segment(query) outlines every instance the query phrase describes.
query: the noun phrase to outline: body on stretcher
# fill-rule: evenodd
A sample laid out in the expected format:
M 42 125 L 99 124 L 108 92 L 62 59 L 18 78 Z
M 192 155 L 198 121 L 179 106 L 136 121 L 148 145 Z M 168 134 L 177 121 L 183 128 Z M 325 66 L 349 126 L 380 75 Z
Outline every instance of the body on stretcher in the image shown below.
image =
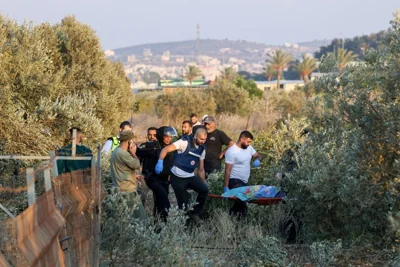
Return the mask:
M 245 202 L 254 203 L 260 205 L 270 205 L 279 203 L 285 195 L 284 192 L 281 192 L 280 188 L 275 186 L 257 185 L 253 185 L 251 186 L 246 186 L 234 188 L 226 192 L 222 195 L 217 195 L 211 194 L 207 195 L 211 198 L 219 198 L 221 199 L 226 198 L 230 200 L 240 200 Z
M 246 202 L 251 203 L 253 203 L 259 205 L 272 205 L 277 204 L 281 202 L 283 198 L 281 197 L 276 197 L 272 198 L 263 198 L 253 199 Z M 210 198 L 219 199 L 226 199 L 234 201 L 240 200 L 239 198 L 235 197 L 224 197 L 220 195 L 212 194 L 208 194 L 209 199 Z

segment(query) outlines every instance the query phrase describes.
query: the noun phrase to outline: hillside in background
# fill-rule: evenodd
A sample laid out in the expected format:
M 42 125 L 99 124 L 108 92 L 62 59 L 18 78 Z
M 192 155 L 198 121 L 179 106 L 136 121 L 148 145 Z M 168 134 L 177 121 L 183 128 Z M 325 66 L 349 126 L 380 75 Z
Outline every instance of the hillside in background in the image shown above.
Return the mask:
M 251 62 L 258 61 L 264 56 L 266 52 L 277 48 L 281 48 L 299 57 L 304 53 L 313 53 L 319 50 L 320 47 L 331 43 L 331 40 L 326 40 L 316 41 L 294 44 L 287 44 L 280 46 L 273 46 L 260 43 L 250 42 L 243 40 L 231 41 L 233 40 L 223 40 L 201 39 L 198 43 L 194 40 L 189 40 L 185 41 L 147 44 L 138 45 L 114 50 L 115 54 L 114 59 L 122 62 L 126 62 L 128 57 L 133 55 L 138 56 L 143 56 L 144 51 L 148 49 L 150 50 L 153 56 L 160 56 L 168 50 L 171 56 L 177 55 L 187 57 L 193 57 L 196 55 L 204 55 L 217 58 L 228 57 L 233 57 Z

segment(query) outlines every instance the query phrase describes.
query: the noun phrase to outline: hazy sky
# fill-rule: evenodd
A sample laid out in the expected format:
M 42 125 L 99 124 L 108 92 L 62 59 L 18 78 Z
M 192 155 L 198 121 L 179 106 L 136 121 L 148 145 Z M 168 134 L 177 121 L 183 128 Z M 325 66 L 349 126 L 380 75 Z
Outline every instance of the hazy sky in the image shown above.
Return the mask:
M 396 8 L 400 8 L 400 0 L 201 0 L 197 1 L 189 0 L 117 0 L 113 1 L 97 0 L 0 0 L 0 9 L 2 14 L 21 23 L 25 20 L 32 21 L 37 24 L 41 22 L 59 23 L 66 15 L 75 15 L 79 21 L 90 25 L 96 32 L 100 39 L 104 49 L 111 49 L 146 43 L 187 40 L 196 38 L 196 25 L 200 23 L 200 38 L 243 40 L 272 44 L 292 43 L 320 39 L 331 39 L 335 37 L 352 37 L 356 35 L 373 33 L 388 28 Z

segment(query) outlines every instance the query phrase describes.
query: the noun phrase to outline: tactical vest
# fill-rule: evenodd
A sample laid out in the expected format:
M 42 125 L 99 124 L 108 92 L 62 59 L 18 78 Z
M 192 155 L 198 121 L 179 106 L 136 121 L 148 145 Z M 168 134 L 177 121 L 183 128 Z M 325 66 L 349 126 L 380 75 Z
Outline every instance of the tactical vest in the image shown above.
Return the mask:
M 119 146 L 120 142 L 117 137 L 111 137 L 107 139 L 112 141 L 112 144 L 111 151 L 112 153 L 115 149 L 115 148 Z
M 184 152 L 175 154 L 173 165 L 173 166 L 177 167 L 182 170 L 189 173 L 193 173 L 200 159 L 201 155 L 205 149 L 204 145 L 202 145 L 198 147 L 195 146 L 195 139 L 190 136 L 186 135 L 182 137 L 182 141 L 187 141 L 188 143 L 186 150 Z

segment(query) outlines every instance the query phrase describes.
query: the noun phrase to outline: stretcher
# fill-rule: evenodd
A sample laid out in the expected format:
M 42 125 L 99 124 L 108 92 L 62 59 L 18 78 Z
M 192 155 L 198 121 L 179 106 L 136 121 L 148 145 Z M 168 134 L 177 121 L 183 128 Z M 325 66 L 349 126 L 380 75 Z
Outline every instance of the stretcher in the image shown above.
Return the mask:
M 249 203 L 266 206 L 267 205 L 273 205 L 277 204 L 281 202 L 283 198 L 281 197 L 276 197 L 274 198 L 260 198 L 247 201 Z M 234 201 L 235 201 L 239 199 L 236 197 L 223 197 L 220 195 L 212 194 L 208 194 L 209 199 L 210 198 L 219 199 L 226 199 Z

